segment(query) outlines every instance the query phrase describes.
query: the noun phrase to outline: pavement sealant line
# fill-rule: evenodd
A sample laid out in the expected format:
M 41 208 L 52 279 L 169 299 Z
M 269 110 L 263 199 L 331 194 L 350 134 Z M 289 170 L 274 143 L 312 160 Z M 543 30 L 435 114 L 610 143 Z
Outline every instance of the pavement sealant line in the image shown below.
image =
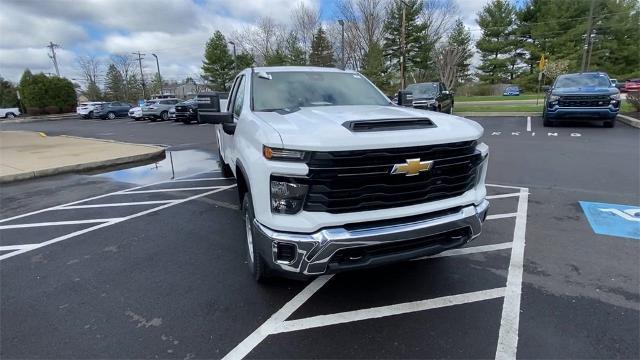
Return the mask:
M 170 183 L 175 180 L 163 180 L 148 184 L 134 187 L 96 196 L 75 201 L 64 204 L 51 207 L 7 218 L 0 220 L 0 223 L 45 212 L 52 210 L 56 210 L 67 206 L 74 205 L 84 202 L 90 201 L 124 193 L 128 191 L 135 190 L 152 186 L 166 183 Z M 220 170 L 209 170 L 192 174 L 177 178 L 177 180 L 181 180 L 191 176 L 195 176 L 207 173 L 218 172 Z
M 433 256 L 438 257 L 462 255 L 512 248 L 509 270 L 506 287 L 492 289 L 412 302 L 325 315 L 287 321 L 286 319 L 290 316 L 335 275 L 324 275 L 317 278 L 306 287 L 226 355 L 223 359 L 228 360 L 243 359 L 268 336 L 274 334 L 377 318 L 407 313 L 504 297 L 498 344 L 496 352 L 496 359 L 515 359 L 517 350 L 522 273 L 528 197 L 528 188 L 494 185 L 487 185 L 497 187 L 519 189 L 518 210 L 517 214 L 498 214 L 501 215 L 516 216 L 516 223 L 512 242 L 467 248 L 455 249 Z
M 173 206 L 192 200 L 199 198 L 235 187 L 237 184 L 233 184 L 210 191 L 192 196 L 184 199 L 177 200 L 171 203 L 166 204 L 150 209 L 111 221 L 103 223 L 81 230 L 55 238 L 38 244 L 34 244 L 34 246 L 27 248 L 0 255 L 0 261 L 15 256 L 49 245 L 75 237 L 98 229 L 116 224 L 154 212 Z

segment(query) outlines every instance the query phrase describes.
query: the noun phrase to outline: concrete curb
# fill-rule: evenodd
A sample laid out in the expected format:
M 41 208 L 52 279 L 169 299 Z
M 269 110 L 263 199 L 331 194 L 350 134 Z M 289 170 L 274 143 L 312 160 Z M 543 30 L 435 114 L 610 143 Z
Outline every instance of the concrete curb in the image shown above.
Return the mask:
M 155 150 L 148 153 L 126 156 L 104 160 L 90 162 L 86 163 L 69 165 L 58 167 L 44 169 L 0 176 L 0 183 L 5 183 L 54 175 L 70 173 L 84 172 L 127 164 L 153 160 L 160 160 L 165 158 L 165 148 L 157 146 L 142 144 L 134 144 L 112 140 L 89 138 L 66 135 L 59 135 L 62 137 L 74 138 L 120 144 L 133 145 L 141 146 L 150 148 Z
M 618 120 L 626 124 L 635 128 L 640 128 L 640 120 L 636 119 L 632 117 L 620 114 L 617 115 Z
M 0 124 L 21 123 L 41 122 L 46 121 L 66 120 L 80 118 L 76 113 L 71 113 L 69 114 L 65 114 L 48 116 L 18 117 L 11 119 L 4 119 L 0 120 Z
M 543 114 L 540 112 L 457 112 L 456 113 L 454 109 L 454 115 L 466 117 L 468 116 L 477 117 L 487 116 L 488 117 L 502 117 L 525 116 L 540 116 Z

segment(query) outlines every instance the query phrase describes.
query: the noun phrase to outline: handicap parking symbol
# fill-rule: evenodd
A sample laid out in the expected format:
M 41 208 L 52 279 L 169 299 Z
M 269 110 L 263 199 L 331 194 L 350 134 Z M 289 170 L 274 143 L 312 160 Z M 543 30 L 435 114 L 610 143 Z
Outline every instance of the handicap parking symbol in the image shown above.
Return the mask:
M 633 206 L 603 203 L 580 201 L 581 206 L 594 232 L 598 234 L 630 238 L 640 240 L 640 206 Z

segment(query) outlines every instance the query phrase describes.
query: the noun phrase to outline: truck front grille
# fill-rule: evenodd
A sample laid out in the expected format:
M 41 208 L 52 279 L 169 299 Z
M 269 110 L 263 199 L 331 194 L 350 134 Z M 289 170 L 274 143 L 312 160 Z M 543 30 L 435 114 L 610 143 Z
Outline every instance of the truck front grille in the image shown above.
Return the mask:
M 417 147 L 367 150 L 328 152 L 314 152 L 308 162 L 309 174 L 305 182 L 309 184 L 309 190 L 303 207 L 305 211 L 340 213 L 364 211 L 406 206 L 458 196 L 472 188 L 477 180 L 477 168 L 482 160 L 480 153 L 475 150 L 476 141 L 461 142 Z M 390 175 L 391 170 L 395 164 L 404 164 L 409 159 L 434 160 L 431 170 L 412 176 L 400 174 Z
M 557 104 L 561 107 L 608 107 L 610 103 L 610 99 L 608 95 L 572 95 L 568 96 L 561 96 Z

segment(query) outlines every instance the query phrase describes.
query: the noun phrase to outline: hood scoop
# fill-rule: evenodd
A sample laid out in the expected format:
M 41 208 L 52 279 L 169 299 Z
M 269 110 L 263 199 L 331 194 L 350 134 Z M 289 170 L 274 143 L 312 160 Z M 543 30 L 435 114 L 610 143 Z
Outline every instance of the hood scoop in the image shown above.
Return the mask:
M 437 127 L 429 118 L 402 118 L 398 119 L 386 119 L 364 120 L 347 121 L 341 125 L 353 132 L 389 131 L 400 130 L 421 129 L 426 128 Z

